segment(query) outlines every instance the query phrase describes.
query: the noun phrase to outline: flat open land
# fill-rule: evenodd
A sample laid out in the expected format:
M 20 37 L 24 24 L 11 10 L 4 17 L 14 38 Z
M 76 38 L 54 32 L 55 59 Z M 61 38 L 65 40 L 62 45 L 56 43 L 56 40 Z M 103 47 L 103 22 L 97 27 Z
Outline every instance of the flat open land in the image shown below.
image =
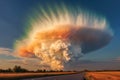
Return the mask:
M 31 78 L 35 78 L 40 77 L 38 78 L 42 77 L 51 76 L 64 75 L 70 74 L 74 74 L 77 72 L 45 72 L 43 73 L 0 73 L 0 80 L 14 80 L 12 79 L 16 80 L 23 79 Z
M 114 72 L 116 71 L 109 71 L 107 72 L 87 72 L 85 76 L 86 76 L 87 80 L 120 80 L 120 71 L 116 72 L 118 71 Z
M 37 73 L 0 73 L 0 80 L 120 80 L 120 71 L 107 71 L 103 72 L 104 71 L 100 72 L 87 72 L 83 73 L 85 72 L 79 73 L 81 72 L 77 73 L 79 72 L 51 72 Z
M 84 73 L 77 73 L 79 74 L 74 74 L 66 75 L 52 76 L 39 78 L 35 78 L 27 79 L 22 79 L 25 80 L 85 80 L 84 77 Z

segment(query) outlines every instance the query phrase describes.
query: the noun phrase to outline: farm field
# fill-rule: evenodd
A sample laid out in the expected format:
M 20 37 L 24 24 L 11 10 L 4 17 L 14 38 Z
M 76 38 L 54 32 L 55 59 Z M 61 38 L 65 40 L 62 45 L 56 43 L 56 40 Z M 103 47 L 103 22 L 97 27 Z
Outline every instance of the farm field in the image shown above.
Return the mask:
M 74 74 L 77 72 L 45 72 L 43 73 L 0 73 L 0 80 L 14 80 L 12 79 L 16 80 L 23 79 L 31 78 L 35 78 L 40 77 L 38 78 L 42 77 L 51 76 L 64 75 L 70 74 Z
M 87 72 L 85 75 L 86 79 L 89 80 L 120 80 L 120 72 L 118 71 L 110 71 L 106 72 Z
M 83 73 L 79 72 L 78 73 L 76 72 L 48 72 L 34 73 L 0 73 L 0 80 L 55 80 L 53 79 L 58 80 L 62 80 L 60 79 L 65 80 L 120 80 L 120 72 L 118 71 L 107 71 L 103 72 L 103 71 L 101 72 L 84 72 L 86 73 L 82 72 Z

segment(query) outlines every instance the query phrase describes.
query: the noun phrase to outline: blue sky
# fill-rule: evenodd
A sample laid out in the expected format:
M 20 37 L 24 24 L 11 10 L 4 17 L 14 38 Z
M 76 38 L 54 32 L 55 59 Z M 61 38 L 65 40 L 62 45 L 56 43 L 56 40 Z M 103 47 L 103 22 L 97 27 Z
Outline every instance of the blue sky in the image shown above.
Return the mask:
M 13 46 L 14 42 L 20 37 L 24 34 L 24 30 L 28 16 L 29 15 L 31 14 L 33 9 L 37 8 L 37 6 L 41 5 L 45 6 L 46 2 L 47 4 L 51 4 L 54 2 L 55 4 L 61 2 L 61 1 L 66 4 L 72 6 L 79 5 L 84 8 L 94 12 L 98 14 L 100 14 L 106 17 L 109 23 L 110 23 L 110 27 L 111 27 L 114 33 L 113 39 L 111 41 L 108 45 L 103 48 L 93 52 L 89 52 L 91 53 L 86 55 L 82 57 L 81 56 L 81 60 L 85 60 L 100 61 L 106 61 L 110 62 L 112 59 L 112 61 L 117 60 L 119 64 L 120 60 L 120 9 L 119 11 L 120 5 L 120 1 L 118 0 L 0 0 L 0 49 L 0 60 L 2 61 L 18 59 L 16 57 L 12 56 Z M 116 67 L 120 66 L 120 65 L 115 64 L 115 68 Z M 6 63 L 5 65 L 7 65 L 7 61 Z M 113 64 L 112 62 L 111 65 Z M 4 47 L 4 51 L 3 49 Z M 4 67 L 4 63 L 3 66 Z M 92 66 L 94 66 L 93 64 Z M 85 62 L 86 64 L 86 61 Z M 88 62 L 89 64 L 89 61 Z M 104 62 L 103 63 L 104 65 Z M 109 64 L 110 66 L 110 63 Z

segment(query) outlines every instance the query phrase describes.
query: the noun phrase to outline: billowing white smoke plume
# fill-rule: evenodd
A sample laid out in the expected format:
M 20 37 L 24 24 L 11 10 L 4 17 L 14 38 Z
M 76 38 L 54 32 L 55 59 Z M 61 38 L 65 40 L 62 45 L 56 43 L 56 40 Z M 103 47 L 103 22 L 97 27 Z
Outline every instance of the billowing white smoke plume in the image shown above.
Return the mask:
M 52 70 L 57 70 L 62 69 L 64 68 L 64 64 L 68 62 L 71 58 L 74 59 L 79 56 L 79 58 L 81 54 L 82 56 L 81 52 L 81 48 L 79 44 L 79 46 L 74 45 L 70 45 L 72 44 L 68 41 L 63 40 L 59 39 L 60 40 L 57 40 L 51 43 L 43 42 L 41 45 L 41 47 L 37 47 L 34 51 L 35 55 L 41 59 L 41 64 L 45 65 L 43 64 L 49 65 Z
M 48 68 L 54 70 L 59 70 L 64 69 L 65 65 L 71 61 L 79 60 L 80 56 L 91 51 L 93 51 L 100 48 L 104 46 L 110 41 L 112 36 L 112 32 L 110 28 L 109 28 L 105 19 L 103 18 L 92 15 L 87 12 L 83 12 L 82 10 L 76 9 L 76 8 L 72 10 L 69 8 L 61 7 L 61 9 L 57 8 L 54 10 L 51 8 L 47 9 L 40 9 L 40 13 L 36 18 L 31 20 L 33 22 L 30 22 L 31 26 L 30 31 L 27 31 L 27 36 L 22 38 L 23 39 L 19 40 L 15 43 L 16 45 L 15 47 L 16 51 L 20 56 L 25 57 L 29 57 L 39 58 L 40 60 L 40 65 L 46 66 L 50 67 Z

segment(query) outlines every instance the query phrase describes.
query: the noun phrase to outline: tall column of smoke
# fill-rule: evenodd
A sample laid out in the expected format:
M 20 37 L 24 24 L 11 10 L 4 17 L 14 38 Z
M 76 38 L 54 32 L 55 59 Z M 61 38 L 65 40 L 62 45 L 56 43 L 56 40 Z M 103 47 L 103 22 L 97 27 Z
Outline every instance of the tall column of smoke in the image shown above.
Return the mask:
M 31 26 L 30 31 L 27 32 L 27 36 L 22 38 L 23 39 L 17 40 L 17 42 L 15 44 L 16 53 L 18 53 L 18 55 L 24 57 L 39 58 L 40 62 L 40 65 L 49 67 L 49 69 L 56 70 L 60 70 L 64 69 L 65 65 L 66 64 L 73 60 L 77 60 L 81 57 L 80 56 L 84 54 L 84 52 L 82 49 L 82 48 L 90 43 L 96 44 L 97 48 L 101 47 L 107 43 L 112 35 L 112 31 L 111 30 L 108 26 L 106 21 L 105 18 L 101 17 L 97 17 L 97 16 L 91 13 L 91 15 L 89 12 L 83 11 L 79 8 L 76 8 L 72 10 L 70 7 L 66 8 L 68 7 L 61 6 L 60 8 L 58 7 L 54 10 L 51 8 L 46 9 L 42 8 L 40 10 L 37 15 L 35 19 L 33 18 L 32 17 L 32 22 L 30 22 Z M 98 44 L 103 38 L 105 39 L 102 45 Z M 87 48 L 89 49 L 89 45 L 88 47 L 84 49 L 88 49 Z

